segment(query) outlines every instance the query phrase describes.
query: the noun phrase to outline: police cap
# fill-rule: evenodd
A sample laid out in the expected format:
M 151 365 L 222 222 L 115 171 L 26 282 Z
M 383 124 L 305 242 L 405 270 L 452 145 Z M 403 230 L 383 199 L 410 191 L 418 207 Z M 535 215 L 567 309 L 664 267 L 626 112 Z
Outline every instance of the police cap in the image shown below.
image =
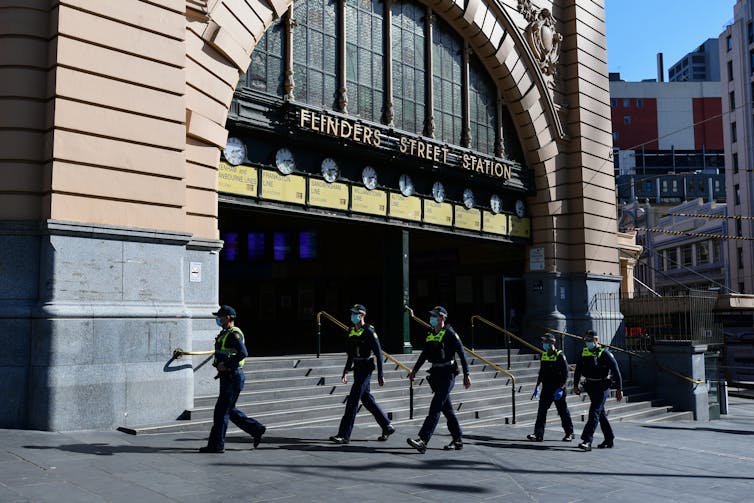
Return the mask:
M 557 340 L 555 336 L 551 333 L 547 332 L 541 339 L 544 341 L 550 341 L 554 342 Z
M 437 306 L 428 312 L 432 315 L 441 316 L 442 316 L 446 318 L 448 316 L 448 312 L 447 311 L 444 307 L 440 306 Z
M 361 304 L 355 304 L 354 306 L 350 308 L 350 312 L 357 314 L 366 314 L 366 308 Z
M 213 316 L 219 317 L 224 316 L 230 316 L 230 317 L 235 319 L 236 317 L 236 310 L 232 307 L 228 305 L 222 305 L 218 311 L 216 312 L 212 312 Z
M 585 331 L 585 334 L 583 338 L 585 340 L 591 340 L 599 338 L 597 334 L 594 330 L 590 329 L 589 329 Z

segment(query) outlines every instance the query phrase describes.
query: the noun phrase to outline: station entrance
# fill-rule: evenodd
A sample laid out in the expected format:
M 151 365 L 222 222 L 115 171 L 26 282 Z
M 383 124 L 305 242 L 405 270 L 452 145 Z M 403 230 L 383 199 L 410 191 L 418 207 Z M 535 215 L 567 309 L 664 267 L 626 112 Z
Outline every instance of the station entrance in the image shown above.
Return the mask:
M 449 322 L 464 336 L 467 345 L 471 314 L 478 314 L 512 330 L 516 328 L 517 316 L 524 312 L 521 276 L 524 266 L 524 245 L 393 225 L 362 221 L 353 218 L 312 216 L 304 212 L 274 211 L 268 208 L 220 203 L 220 237 L 226 242 L 220 255 L 219 303 L 233 305 L 239 313 L 238 323 L 245 333 L 250 354 L 255 356 L 311 353 L 315 351 L 316 314 L 323 310 L 347 324 L 349 307 L 355 303 L 364 304 L 368 310 L 367 321 L 376 326 L 385 350 L 395 354 L 404 351 L 403 334 L 385 333 L 402 316 L 400 294 L 406 287 L 410 304 L 418 316 L 427 318 L 426 311 L 436 305 L 444 305 L 450 312 Z M 343 351 L 343 330 L 324 321 L 321 341 L 323 353 Z M 489 331 L 479 331 L 474 340 L 475 347 L 500 347 L 500 336 Z M 417 324 L 410 329 L 412 347 L 421 348 L 425 333 Z M 404 282 L 404 263 L 408 266 L 408 285 Z M 402 258 L 407 237 L 408 261 Z

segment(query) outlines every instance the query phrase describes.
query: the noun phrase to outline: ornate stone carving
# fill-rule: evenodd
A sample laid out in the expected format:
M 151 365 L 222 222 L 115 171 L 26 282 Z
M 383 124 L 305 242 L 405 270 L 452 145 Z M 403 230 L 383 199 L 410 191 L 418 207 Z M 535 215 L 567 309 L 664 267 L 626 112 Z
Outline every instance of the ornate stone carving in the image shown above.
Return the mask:
M 549 9 L 538 9 L 533 6 L 530 0 L 518 0 L 518 10 L 529 23 L 525 30 L 527 41 L 544 75 L 555 76 L 563 36 L 555 30 L 555 20 Z

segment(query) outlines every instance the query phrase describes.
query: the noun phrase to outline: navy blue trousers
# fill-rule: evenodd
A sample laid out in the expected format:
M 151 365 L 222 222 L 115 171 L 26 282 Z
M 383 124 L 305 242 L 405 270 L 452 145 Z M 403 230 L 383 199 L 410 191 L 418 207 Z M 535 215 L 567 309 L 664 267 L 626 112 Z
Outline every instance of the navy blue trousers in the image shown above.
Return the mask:
M 376 402 L 370 391 L 370 383 L 372 371 L 368 372 L 355 370 L 353 376 L 354 381 L 346 401 L 346 406 L 344 414 L 341 420 L 337 436 L 343 438 L 350 439 L 358 409 L 359 401 L 372 414 L 381 428 L 385 430 L 389 424 L 389 420 L 386 415 Z
M 214 410 L 213 423 L 208 442 L 208 447 L 224 449 L 225 436 L 229 420 L 242 430 L 253 436 L 261 432 L 264 426 L 256 420 L 247 416 L 236 407 L 236 402 L 245 383 L 245 376 L 241 368 L 233 372 L 221 372 L 220 383 L 220 392 Z
M 561 423 L 565 434 L 573 434 L 574 428 L 566 400 L 566 394 L 564 393 L 560 400 L 555 401 L 553 396 L 558 386 L 549 386 L 543 385 L 539 400 L 538 412 L 535 424 L 534 434 L 539 437 L 543 437 L 544 434 L 547 412 L 554 401 L 557 411 L 561 419 Z
M 589 417 L 582 433 L 581 439 L 587 442 L 592 442 L 594 433 L 598 422 L 605 439 L 609 441 L 614 439 L 614 434 L 605 411 L 605 405 L 606 401 L 609 396 L 609 386 L 601 383 L 590 384 L 588 381 L 585 387 L 590 399 Z
M 462 431 L 454 411 L 450 398 L 450 394 L 455 384 L 455 372 L 444 371 L 432 373 L 427 379 L 433 392 L 433 396 L 427 416 L 418 434 L 419 438 L 428 443 L 436 428 L 439 421 L 440 412 L 446 417 L 448 429 L 453 439 L 461 439 L 462 435 Z

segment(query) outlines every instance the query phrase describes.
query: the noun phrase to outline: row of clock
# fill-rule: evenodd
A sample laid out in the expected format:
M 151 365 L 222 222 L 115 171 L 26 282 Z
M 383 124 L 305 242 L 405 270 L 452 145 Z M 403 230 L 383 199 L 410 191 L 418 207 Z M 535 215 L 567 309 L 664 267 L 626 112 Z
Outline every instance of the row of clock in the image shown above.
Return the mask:
M 246 146 L 239 138 L 230 137 L 223 152 L 226 161 L 233 165 L 238 165 L 246 159 Z M 275 154 L 275 164 L 279 172 L 284 175 L 291 174 L 295 168 L 295 161 L 292 151 L 287 148 L 280 148 Z M 340 173 L 338 164 L 334 159 L 327 157 L 321 163 L 321 174 L 327 182 L 332 183 L 336 181 Z M 372 166 L 365 166 L 362 171 L 362 181 L 365 187 L 369 190 L 376 188 L 378 183 L 377 172 Z M 410 175 L 404 174 L 399 177 L 399 190 L 406 197 L 414 195 L 415 188 Z M 432 198 L 439 203 L 444 202 L 446 197 L 445 188 L 441 181 L 436 181 L 432 188 Z M 476 203 L 473 191 L 467 188 L 463 191 L 462 198 L 464 206 L 468 209 L 473 208 Z M 494 214 L 502 212 L 502 198 L 494 193 L 490 198 L 490 208 Z M 523 218 L 525 214 L 525 207 L 523 201 L 517 200 L 515 204 L 515 213 L 519 218 Z

